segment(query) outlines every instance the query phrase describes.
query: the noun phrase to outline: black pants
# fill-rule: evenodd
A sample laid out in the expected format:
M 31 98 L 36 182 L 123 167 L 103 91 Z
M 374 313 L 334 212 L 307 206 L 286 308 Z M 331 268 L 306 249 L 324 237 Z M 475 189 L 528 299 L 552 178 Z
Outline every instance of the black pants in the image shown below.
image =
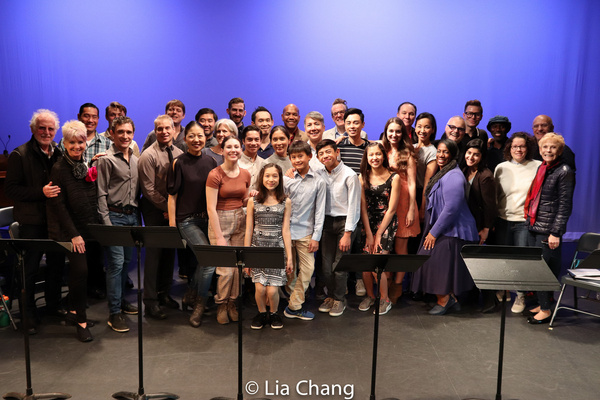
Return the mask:
M 106 289 L 106 275 L 104 269 L 104 253 L 102 247 L 97 242 L 91 241 L 86 241 L 87 269 L 87 286 L 88 290 L 93 290 L 97 289 L 104 290 Z
M 62 279 L 65 263 L 65 253 L 60 253 L 46 252 L 46 262 L 47 266 L 44 277 L 45 283 L 45 290 L 46 310 L 52 312 L 58 309 L 61 296 Z M 27 296 L 27 311 L 31 316 L 35 311 L 35 283 L 38 273 L 43 251 L 30 251 L 26 253 L 24 261 L 25 273 L 25 285 Z M 19 226 L 19 237 L 22 239 L 48 239 L 47 225 L 28 225 L 24 224 Z M 19 273 L 19 279 L 23 274 Z
M 69 260 L 69 268 L 68 279 L 69 293 L 68 297 L 69 301 L 69 309 L 76 312 L 77 316 L 77 322 L 82 323 L 86 322 L 86 296 L 88 269 L 87 266 L 87 254 L 75 253 L 69 253 L 67 256 Z M 88 249 L 88 243 L 86 243 L 86 253 Z

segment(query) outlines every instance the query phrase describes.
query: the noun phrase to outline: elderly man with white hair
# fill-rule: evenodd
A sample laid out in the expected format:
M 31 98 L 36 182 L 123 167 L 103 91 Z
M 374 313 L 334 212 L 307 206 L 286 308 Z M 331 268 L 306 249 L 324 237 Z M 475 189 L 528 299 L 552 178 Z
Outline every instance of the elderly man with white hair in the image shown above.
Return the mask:
M 29 141 L 13 150 L 8 159 L 7 173 L 5 183 L 5 195 L 14 202 L 14 218 L 19 224 L 19 230 L 20 238 L 31 239 L 48 239 L 48 233 L 46 215 L 46 200 L 57 196 L 61 189 L 50 181 L 50 172 L 54 164 L 61 155 L 54 138 L 59 126 L 59 120 L 57 114 L 47 109 L 40 109 L 33 113 L 30 123 L 32 136 Z M 47 265 L 45 283 L 46 314 L 57 314 L 59 307 L 62 272 L 64 268 L 64 255 L 56 253 L 46 253 L 46 259 Z M 38 321 L 34 301 L 34 278 L 38 271 L 43 252 L 39 251 L 27 252 L 25 259 L 25 284 L 27 295 L 27 311 L 21 315 L 28 319 L 28 329 L 30 334 L 35 334 Z

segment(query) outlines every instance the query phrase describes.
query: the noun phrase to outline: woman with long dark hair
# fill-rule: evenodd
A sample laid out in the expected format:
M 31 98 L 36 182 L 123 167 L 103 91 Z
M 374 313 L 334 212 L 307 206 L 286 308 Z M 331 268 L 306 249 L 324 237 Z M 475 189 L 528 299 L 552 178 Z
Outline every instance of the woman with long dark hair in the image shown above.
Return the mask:
M 380 142 L 370 142 L 366 148 L 361 163 L 361 174 L 359 178 L 362 187 L 361 204 L 361 216 L 363 224 L 362 240 L 365 252 L 373 254 L 383 253 L 388 255 L 394 248 L 395 238 L 398 222 L 396 212 L 401 185 L 399 176 L 390 170 L 386 151 Z M 391 273 L 385 272 L 382 276 L 378 286 L 380 291 L 381 299 L 378 305 L 380 315 L 385 314 L 390 310 L 392 305 L 388 295 L 388 282 L 391 278 Z M 368 296 L 359 305 L 359 311 L 367 311 L 375 302 L 375 295 L 373 289 L 373 284 L 376 274 L 372 272 L 362 272 L 363 279 Z
M 400 179 L 400 194 L 396 210 L 398 221 L 398 227 L 396 231 L 394 250 L 395 254 L 408 254 L 408 238 L 417 236 L 420 232 L 419 220 L 416 199 L 416 173 L 417 167 L 414 148 L 406 127 L 401 119 L 395 117 L 388 120 L 385 126 L 382 143 L 388 157 L 390 168 L 397 173 Z M 402 293 L 402 283 L 405 273 L 398 271 L 390 291 L 390 299 L 394 304 Z
M 490 231 L 493 227 L 497 214 L 495 187 L 496 184 L 492 172 L 486 166 L 486 156 L 487 144 L 478 138 L 469 141 L 466 146 L 466 150 L 464 162 L 463 172 L 467 181 L 467 202 L 470 210 L 475 220 L 477 229 L 479 236 L 479 244 L 482 245 L 486 243 Z M 482 291 L 483 299 L 483 305 L 482 312 L 487 313 L 495 310 L 497 303 L 494 291 L 487 290 Z
M 413 292 L 420 291 L 437 295 L 437 303 L 428 313 L 434 315 L 443 315 L 453 308 L 458 306 L 456 296 L 471 289 L 474 284 L 472 279 L 460 254 L 460 250 L 464 244 L 475 242 L 479 240 L 476 224 L 465 200 L 466 179 L 458 167 L 457 161 L 458 147 L 455 142 L 449 139 L 443 139 L 438 144 L 436 156 L 436 160 L 439 170 L 430 180 L 425 190 L 427 202 L 426 206 L 425 227 L 422 241 L 418 253 L 431 256 L 413 276 L 412 287 Z

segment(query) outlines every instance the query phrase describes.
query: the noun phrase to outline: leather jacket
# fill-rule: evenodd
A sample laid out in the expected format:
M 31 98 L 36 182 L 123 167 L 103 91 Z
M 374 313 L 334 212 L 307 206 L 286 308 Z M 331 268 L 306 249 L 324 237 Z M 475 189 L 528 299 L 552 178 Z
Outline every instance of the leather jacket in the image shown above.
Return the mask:
M 528 217 L 527 221 L 530 231 L 545 234 L 552 234 L 553 236 L 560 237 L 566 232 L 567 222 L 572 212 L 573 196 L 575 181 L 575 174 L 571 168 L 561 160 L 556 166 L 547 170 L 541 190 L 540 199 L 535 222 L 531 227 Z

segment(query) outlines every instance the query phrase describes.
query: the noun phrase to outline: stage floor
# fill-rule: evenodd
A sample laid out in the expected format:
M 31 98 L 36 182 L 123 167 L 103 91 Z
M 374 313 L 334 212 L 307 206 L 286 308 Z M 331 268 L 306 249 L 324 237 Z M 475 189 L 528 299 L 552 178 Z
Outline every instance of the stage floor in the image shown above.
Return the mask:
M 403 298 L 389 313 L 381 317 L 376 395 L 379 400 L 388 397 L 408 400 L 493 399 L 496 392 L 500 313 L 483 315 L 472 307 L 444 316 L 430 316 L 424 303 Z M 308 308 L 318 314 L 313 321 L 284 319 L 284 329 L 276 330 L 266 327 L 259 331 L 250 329 L 251 319 L 257 311 L 254 307 L 245 307 L 243 383 L 253 381 L 259 386 L 255 396 L 244 393 L 246 399 L 265 397 L 273 399 L 368 399 L 370 391 L 373 330 L 373 313 L 357 311 L 359 299 L 350 294 L 348 308 L 342 316 L 334 318 L 317 311 L 318 303 L 310 298 Z M 564 311 L 560 313 L 551 332 L 547 325 L 533 326 L 527 324 L 526 319 L 507 310 L 502 399 L 585 400 L 598 398 L 600 386 L 600 319 Z M 115 391 L 138 391 L 137 330 L 135 316 L 127 316 L 133 329 L 125 334 L 113 332 L 106 324 L 107 308 L 103 300 L 90 305 L 88 317 L 100 322 L 91 329 L 95 341 L 81 344 L 75 337 L 75 328 L 62 326 L 59 321 L 47 320 L 37 335 L 31 336 L 33 392 L 68 392 L 76 399 L 109 399 Z M 145 393 L 172 392 L 184 399 L 208 399 L 218 396 L 235 398 L 237 391 L 237 324 L 219 325 L 214 314 L 205 317 L 202 327 L 195 329 L 188 325 L 188 313 L 167 309 L 169 317 L 165 321 L 144 320 Z M 10 391 L 24 392 L 26 387 L 22 336 L 9 327 L 0 329 L 0 395 Z M 580 302 L 590 310 L 600 311 L 598 303 Z M 178 280 L 174 289 L 175 295 L 183 293 L 183 282 Z M 135 291 L 130 291 L 128 298 L 135 302 Z

